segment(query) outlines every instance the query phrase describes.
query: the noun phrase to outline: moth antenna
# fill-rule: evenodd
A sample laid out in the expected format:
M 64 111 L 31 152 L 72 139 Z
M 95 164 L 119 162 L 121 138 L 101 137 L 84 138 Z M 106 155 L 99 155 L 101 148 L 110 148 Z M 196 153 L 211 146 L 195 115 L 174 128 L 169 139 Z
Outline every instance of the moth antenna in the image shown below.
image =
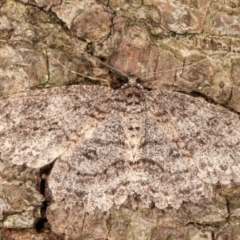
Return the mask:
M 85 58 L 89 60 L 90 59 L 88 58 L 93 59 L 99 63 L 114 71 L 115 72 L 119 73 L 118 74 L 123 76 L 127 78 L 128 80 L 129 78 L 129 76 L 123 72 L 121 70 L 114 67 L 100 60 L 96 57 L 92 56 L 89 54 L 85 52 L 81 51 L 81 53 Z
M 163 73 L 170 72 L 183 69 L 187 67 L 188 67 L 192 66 L 197 65 L 202 62 L 206 61 L 209 58 L 205 58 L 197 62 L 191 64 L 176 68 L 170 69 L 159 71 L 148 73 L 144 73 L 138 76 L 137 78 L 139 78 L 150 75 L 151 74 L 158 74 Z M 157 80 L 150 80 L 147 82 L 155 81 Z
M 71 69 L 65 65 L 61 63 L 61 62 L 56 59 L 52 57 L 50 57 L 50 58 L 64 68 L 71 72 L 75 74 L 86 78 L 90 78 L 90 79 L 102 82 L 107 82 L 109 85 L 109 82 L 107 80 L 100 78 L 86 75 L 75 71 Z
M 207 57 L 201 60 L 191 64 L 184 66 L 172 69 L 170 69 L 159 71 L 148 73 L 144 73 L 140 75 L 136 76 L 138 77 L 131 78 L 126 74 L 124 73 L 120 70 L 102 61 L 97 58 L 94 57 L 89 54 L 85 53 L 87 52 L 80 51 L 84 56 L 85 58 L 89 60 L 89 58 L 93 59 L 103 65 L 112 70 L 113 70 L 121 75 L 125 76 L 128 80 L 129 78 L 129 82 L 134 83 L 135 83 L 138 78 L 142 77 L 147 76 L 153 73 L 156 74 L 164 73 L 179 70 L 184 69 L 184 68 L 193 66 L 197 65 L 202 62 L 206 61 L 208 59 Z M 147 82 L 155 81 L 156 80 L 151 80 Z

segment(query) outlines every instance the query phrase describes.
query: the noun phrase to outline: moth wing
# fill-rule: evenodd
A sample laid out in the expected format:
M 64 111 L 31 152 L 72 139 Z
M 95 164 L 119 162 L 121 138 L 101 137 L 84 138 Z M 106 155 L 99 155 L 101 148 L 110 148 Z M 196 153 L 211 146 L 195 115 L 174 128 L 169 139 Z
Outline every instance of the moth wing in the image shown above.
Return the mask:
M 95 99 L 100 99 L 98 103 L 102 102 L 101 108 L 104 108 L 104 97 L 105 92 L 110 93 L 107 88 L 96 86 L 71 86 L 69 87 L 64 87 L 41 90 L 25 92 L 6 98 L 2 98 L 0 102 L 0 133 L 1 159 L 5 162 L 13 163 L 19 165 L 25 164 L 30 167 L 35 168 L 39 168 L 53 161 L 74 145 L 77 138 L 81 136 L 82 132 L 87 131 L 89 127 L 88 120 L 93 108 L 96 114 L 100 119 L 102 115 L 92 106 L 96 103 Z
M 169 126 L 162 124 L 162 118 L 160 118 L 161 123 L 159 122 L 157 117 L 148 111 L 146 117 L 143 136 L 140 144 L 138 158 L 135 164 L 134 171 L 135 179 L 140 179 L 134 182 L 132 187 L 145 203 L 154 203 L 154 205 L 160 209 L 164 209 L 170 206 L 175 208 L 179 208 L 183 201 L 189 202 L 187 201 L 197 202 L 204 197 L 208 198 L 212 196 L 212 189 L 210 188 L 196 176 L 194 172 L 187 164 L 182 157 L 177 145 L 169 136 L 165 131 L 169 131 Z
M 238 115 L 220 106 L 208 103 L 202 99 L 192 97 L 181 93 L 165 91 L 160 91 L 152 94 L 157 104 L 153 105 L 152 109 L 155 119 L 159 122 L 159 126 L 165 132 L 165 136 L 170 139 L 176 145 L 177 153 L 181 156 L 182 160 L 195 175 L 205 183 L 212 185 L 220 184 L 225 185 L 233 183 L 240 184 L 240 123 Z
M 53 198 L 56 204 L 64 202 L 66 206 L 73 206 L 77 205 L 83 207 L 88 213 L 97 209 L 104 211 L 109 209 L 115 204 L 119 205 L 125 202 L 129 193 L 126 186 L 122 192 L 122 186 L 128 182 L 129 166 L 128 162 L 131 157 L 130 151 L 127 144 L 123 126 L 118 112 L 113 109 L 111 113 L 107 114 L 104 120 L 95 124 L 91 124 L 91 134 L 86 133 L 83 137 L 78 139 L 75 145 L 70 151 L 66 151 L 55 164 L 48 179 L 48 185 L 51 190 Z

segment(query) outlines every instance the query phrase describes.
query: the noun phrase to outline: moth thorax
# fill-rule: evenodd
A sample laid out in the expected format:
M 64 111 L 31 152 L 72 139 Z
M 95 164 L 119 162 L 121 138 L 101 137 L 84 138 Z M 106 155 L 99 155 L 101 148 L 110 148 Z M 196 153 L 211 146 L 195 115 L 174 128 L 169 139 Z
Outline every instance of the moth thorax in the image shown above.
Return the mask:
M 138 113 L 142 112 L 143 108 L 142 107 L 141 100 L 141 96 L 139 94 L 133 93 L 129 93 L 126 98 L 126 112 L 131 113 Z

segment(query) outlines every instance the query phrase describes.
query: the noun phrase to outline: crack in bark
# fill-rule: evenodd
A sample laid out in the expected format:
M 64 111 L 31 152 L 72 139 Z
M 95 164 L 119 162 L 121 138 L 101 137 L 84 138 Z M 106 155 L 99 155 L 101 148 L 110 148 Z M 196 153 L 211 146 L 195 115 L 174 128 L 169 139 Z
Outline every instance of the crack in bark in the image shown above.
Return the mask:
M 55 161 L 54 161 L 49 164 L 45 166 L 40 169 L 40 176 L 41 180 L 39 184 L 39 192 L 44 196 L 45 200 L 42 204 L 41 211 L 41 217 L 36 220 L 35 224 L 35 228 L 37 232 L 42 232 L 44 229 L 49 227 L 48 225 L 47 227 L 48 220 L 46 216 L 46 210 L 48 206 L 52 199 L 51 200 L 51 196 L 50 189 L 48 189 L 47 182 L 47 178 L 50 174 L 53 167 L 55 163 Z

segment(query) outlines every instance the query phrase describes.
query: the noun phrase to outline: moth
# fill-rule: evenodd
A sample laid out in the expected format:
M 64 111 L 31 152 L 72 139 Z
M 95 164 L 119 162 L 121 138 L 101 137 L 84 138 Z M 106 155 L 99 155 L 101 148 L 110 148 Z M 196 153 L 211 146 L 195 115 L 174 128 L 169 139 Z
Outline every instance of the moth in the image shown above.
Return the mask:
M 192 97 L 182 93 L 164 90 L 147 90 L 137 83 L 135 79 L 130 79 L 123 87 L 115 90 L 105 86 L 86 86 L 78 85 L 40 90 L 26 92 L 0 99 L 0 149 L 2 161 L 8 164 L 25 165 L 31 168 L 39 169 L 50 164 L 54 165 L 47 179 L 48 187 L 51 192 L 52 202 L 62 203 L 67 207 L 81 206 L 85 212 L 91 212 L 97 209 L 105 212 L 115 206 L 120 206 L 132 195 L 137 195 L 144 205 L 148 207 L 153 204 L 159 209 L 163 209 L 169 206 L 179 208 L 184 200 L 196 203 L 204 198 L 212 198 L 214 189 L 217 184 L 225 185 L 240 184 L 240 124 L 238 115 L 220 106 L 211 104 L 201 99 Z

